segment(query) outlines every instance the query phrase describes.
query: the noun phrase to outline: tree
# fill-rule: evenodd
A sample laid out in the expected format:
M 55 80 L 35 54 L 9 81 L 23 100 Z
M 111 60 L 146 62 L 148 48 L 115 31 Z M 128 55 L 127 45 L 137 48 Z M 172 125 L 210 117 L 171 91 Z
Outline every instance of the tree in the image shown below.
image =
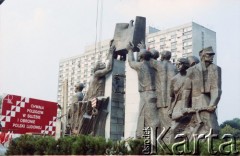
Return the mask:
M 224 121 L 220 126 L 220 135 L 227 134 L 231 134 L 235 136 L 236 138 L 240 138 L 240 119 L 238 118 L 233 118 L 235 119 Z
M 239 129 L 240 131 L 240 119 L 238 118 L 233 118 L 235 119 L 225 121 L 219 126 L 222 128 L 223 128 L 227 125 L 231 126 L 232 128 Z

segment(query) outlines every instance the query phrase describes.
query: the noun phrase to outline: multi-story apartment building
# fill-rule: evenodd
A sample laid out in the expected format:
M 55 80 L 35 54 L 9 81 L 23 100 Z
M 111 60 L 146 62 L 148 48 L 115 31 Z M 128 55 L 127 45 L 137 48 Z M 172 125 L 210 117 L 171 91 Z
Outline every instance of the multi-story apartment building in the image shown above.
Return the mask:
M 200 25 L 193 22 L 191 22 L 186 24 L 172 28 L 151 33 L 151 31 L 146 37 L 146 43 L 148 48 L 151 49 L 155 49 L 161 52 L 165 50 L 171 51 L 172 52 L 172 56 L 171 60 L 174 64 L 175 63 L 177 58 L 191 56 L 191 55 L 198 56 L 199 56 L 198 52 L 202 49 L 211 45 L 216 53 L 216 33 L 213 31 Z M 214 57 L 214 61 L 216 64 L 216 57 Z
M 198 56 L 198 52 L 205 47 L 212 46 L 215 52 L 216 50 L 216 33 L 213 31 L 200 25 L 192 22 L 186 24 L 172 28 L 164 30 L 159 30 L 152 27 L 148 28 L 146 36 L 146 43 L 147 47 L 151 49 L 155 49 L 161 52 L 165 50 L 168 50 L 172 52 L 172 56 L 171 60 L 174 64 L 179 57 L 186 57 L 192 55 Z M 83 54 L 61 60 L 59 66 L 58 96 L 57 102 L 61 105 L 63 105 L 64 100 L 66 101 L 68 105 L 71 104 L 71 98 L 74 93 L 74 85 L 79 82 L 84 83 L 88 86 L 93 67 L 97 61 L 105 62 L 108 54 L 109 44 L 110 39 L 109 39 L 90 46 L 86 46 L 85 51 Z M 67 99 L 64 99 L 63 99 L 63 95 L 67 95 Z M 216 64 L 216 57 L 214 57 L 214 61 Z
M 57 101 L 61 106 L 64 100 L 63 97 L 64 93 L 68 95 L 67 103 L 70 104 L 71 102 L 71 98 L 74 93 L 74 86 L 78 83 L 84 83 L 87 87 L 91 76 L 93 67 L 95 66 L 96 62 L 105 62 L 108 53 L 109 45 L 110 40 L 106 40 L 94 45 L 87 46 L 85 47 L 85 51 L 83 54 L 72 57 L 66 59 L 60 60 L 59 66 L 59 70 L 58 91 L 58 97 Z M 68 87 L 65 90 L 64 87 Z

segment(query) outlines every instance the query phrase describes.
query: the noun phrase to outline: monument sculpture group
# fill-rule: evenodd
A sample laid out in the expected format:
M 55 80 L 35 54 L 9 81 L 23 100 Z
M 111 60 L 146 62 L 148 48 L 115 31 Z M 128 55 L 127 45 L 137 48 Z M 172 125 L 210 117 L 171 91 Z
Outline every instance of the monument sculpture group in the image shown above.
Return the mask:
M 219 131 L 219 127 L 216 114 L 216 109 L 221 96 L 221 68 L 214 64 L 213 60 L 215 53 L 211 47 L 207 47 L 199 51 L 199 56 L 190 56 L 186 58 L 179 58 L 175 65 L 170 61 L 171 55 L 171 51 L 164 51 L 160 53 L 156 50 L 148 50 L 144 42 L 145 38 L 145 30 L 146 22 L 144 17 L 137 17 L 134 24 L 133 20 L 128 23 L 118 23 L 116 26 L 114 37 L 109 46 L 108 64 L 98 63 L 94 68 L 91 82 L 85 95 L 82 94 L 83 84 L 76 85 L 76 94 L 73 99 L 73 101 L 68 113 L 68 127 L 71 134 L 87 134 L 92 135 L 105 136 L 106 121 L 111 110 L 111 105 L 116 105 L 115 97 L 111 97 L 111 95 L 119 95 L 124 103 L 124 94 L 129 94 L 123 89 L 130 86 L 124 86 L 124 80 L 128 79 L 127 75 L 116 74 L 119 64 L 128 64 L 137 74 L 138 88 L 134 88 L 139 94 L 140 102 L 137 108 L 139 113 L 137 123 L 135 137 L 140 139 L 143 135 L 143 131 L 144 127 L 150 127 L 154 129 L 170 128 L 170 132 L 168 138 L 173 143 L 175 134 L 183 133 L 189 136 L 193 134 L 207 134 L 211 128 L 216 135 Z M 112 77 L 112 94 L 108 96 L 104 95 L 106 84 L 106 78 L 115 73 Z M 123 124 L 123 126 L 127 124 L 127 118 Z M 152 133 L 159 133 L 156 130 Z M 133 55 L 136 52 L 137 57 Z M 122 108 L 124 109 L 124 104 L 122 104 Z M 125 135 L 123 130 L 122 135 Z

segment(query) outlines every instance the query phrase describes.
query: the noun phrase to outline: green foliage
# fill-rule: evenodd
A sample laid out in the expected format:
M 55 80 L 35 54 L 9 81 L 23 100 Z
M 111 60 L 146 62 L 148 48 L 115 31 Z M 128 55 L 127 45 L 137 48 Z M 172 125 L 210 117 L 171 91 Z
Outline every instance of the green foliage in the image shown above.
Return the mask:
M 8 149 L 6 154 L 9 155 L 17 155 L 15 154 L 22 155 L 26 154 L 28 155 L 32 155 L 34 154 L 36 150 L 35 151 L 35 147 L 34 145 L 37 140 L 36 137 L 29 135 L 23 135 L 18 138 L 14 139 Z
M 105 138 L 99 137 L 94 137 L 85 135 L 73 136 L 68 136 L 60 138 L 56 141 L 53 137 L 47 136 L 42 136 L 22 135 L 22 136 L 13 140 L 8 149 L 6 155 L 127 155 L 143 155 L 144 139 L 132 139 L 125 141 L 114 141 L 110 140 L 106 141 Z M 184 154 L 211 155 L 208 150 L 209 145 L 206 139 L 200 139 L 198 148 L 200 153 L 194 153 L 194 142 L 189 142 L 189 146 L 186 147 L 188 153 L 181 153 Z M 219 151 L 219 146 L 223 143 L 227 143 L 230 139 L 225 140 L 221 139 L 213 139 L 213 150 L 217 151 L 216 155 L 222 155 Z M 159 155 L 170 154 L 165 152 L 158 145 L 158 149 L 156 154 Z M 182 154 L 178 152 L 184 149 L 184 145 L 180 145 L 179 147 L 175 149 L 175 154 Z M 231 144 L 228 143 L 224 149 L 224 151 L 231 151 Z M 237 140 L 237 144 L 236 146 L 238 151 L 240 151 L 240 140 Z M 171 144 L 166 146 L 168 146 L 171 151 L 174 144 Z M 233 155 L 235 153 L 229 153 Z
M 235 119 L 224 121 L 220 126 L 220 128 L 223 128 L 227 125 L 231 126 L 233 128 L 240 130 L 240 119 L 238 118 L 233 118 Z
M 129 154 L 140 155 L 144 152 L 141 151 L 143 151 L 144 141 L 143 139 L 136 139 L 132 140 L 129 140 L 127 143 L 129 146 L 130 147 Z
M 72 136 L 68 136 L 62 137 L 56 140 L 52 137 L 48 136 L 39 136 L 27 135 L 23 135 L 18 138 L 12 140 L 12 142 L 9 147 L 6 154 L 9 155 L 14 155 L 18 154 L 25 155 L 25 154 L 30 155 L 49 155 L 53 154 L 62 155 L 93 155 L 116 154 L 135 154 L 136 151 L 138 155 L 141 154 L 141 145 L 137 144 L 140 142 L 137 140 L 129 140 L 129 144 L 131 147 L 131 151 L 128 151 L 125 141 L 110 141 L 112 140 L 107 141 L 102 137 L 94 137 L 86 135 Z
M 225 125 L 225 127 L 221 128 L 220 131 L 220 136 L 223 136 L 225 134 L 231 134 L 235 137 L 239 139 L 240 139 L 240 129 L 238 129 L 234 128 L 229 125 Z
M 49 136 L 41 137 L 43 136 L 37 136 L 36 138 L 36 142 L 34 143 L 35 147 L 35 151 L 36 150 L 34 154 L 41 155 L 45 155 L 54 154 L 56 151 L 56 142 L 54 138 Z

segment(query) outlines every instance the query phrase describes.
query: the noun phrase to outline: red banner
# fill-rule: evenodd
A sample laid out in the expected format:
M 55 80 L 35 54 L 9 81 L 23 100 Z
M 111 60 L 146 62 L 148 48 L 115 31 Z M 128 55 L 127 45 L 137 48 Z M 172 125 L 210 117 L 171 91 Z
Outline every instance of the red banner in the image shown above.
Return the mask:
M 0 120 L 2 128 L 2 131 L 12 131 L 17 134 L 34 133 L 42 134 L 55 135 L 56 126 L 57 114 L 57 103 L 55 102 L 46 101 L 30 98 L 8 94 L 4 98 L 3 96 L 2 110 L 2 114 Z

